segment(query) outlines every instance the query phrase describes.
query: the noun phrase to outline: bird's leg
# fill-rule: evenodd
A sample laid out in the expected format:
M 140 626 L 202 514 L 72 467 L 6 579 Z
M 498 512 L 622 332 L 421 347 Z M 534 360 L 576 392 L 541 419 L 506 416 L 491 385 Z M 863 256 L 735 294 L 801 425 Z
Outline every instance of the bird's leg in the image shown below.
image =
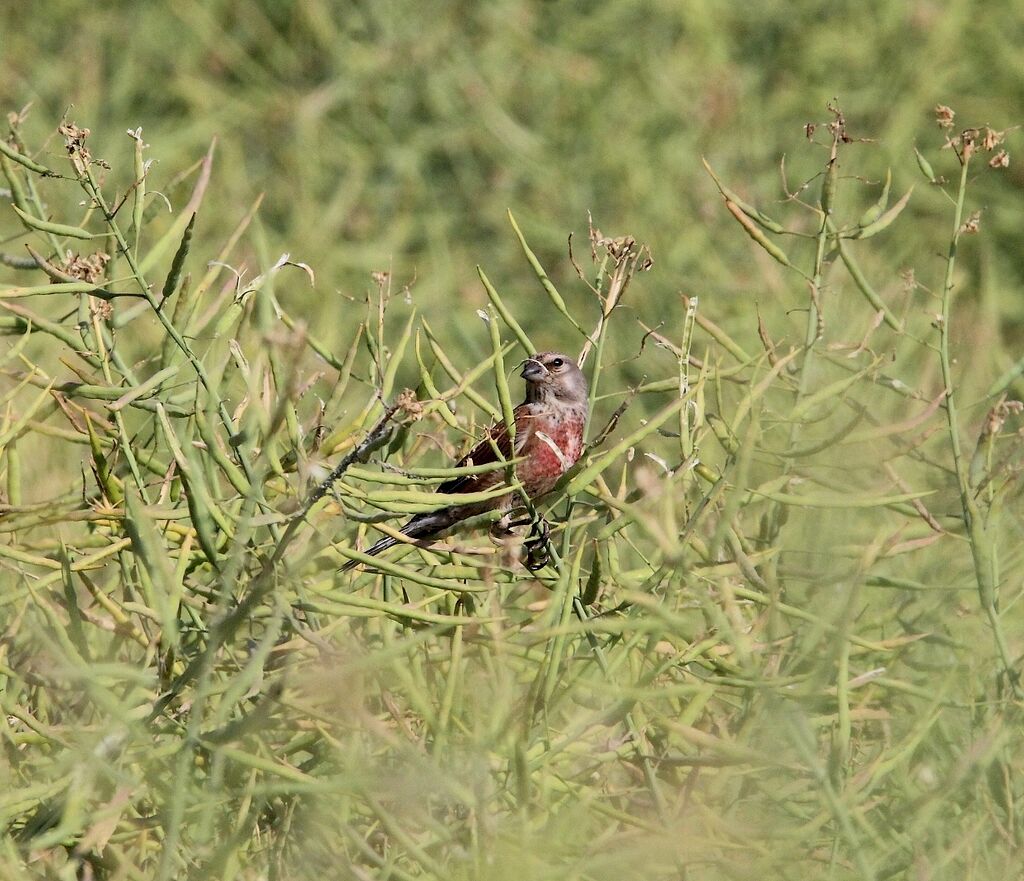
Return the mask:
M 504 542 L 515 536 L 514 530 L 527 526 L 531 527 L 523 543 L 522 550 L 522 560 L 529 571 L 536 571 L 544 567 L 550 559 L 549 546 L 550 526 L 542 516 L 532 514 L 525 505 L 510 510 L 491 526 L 490 536 L 498 542 Z
M 512 536 L 517 528 L 532 524 L 533 520 L 525 507 L 521 506 L 506 511 L 501 518 L 493 523 L 490 529 L 491 536 L 498 540 L 504 540 Z
M 521 524 L 512 522 L 512 511 L 507 511 L 496 521 L 491 526 L 489 530 L 489 534 L 492 539 L 500 543 L 505 541 L 513 537 L 513 527 Z
M 524 565 L 530 571 L 537 571 L 547 565 L 550 559 L 549 543 L 550 529 L 549 525 L 543 517 L 539 517 L 532 523 L 530 535 L 524 542 Z

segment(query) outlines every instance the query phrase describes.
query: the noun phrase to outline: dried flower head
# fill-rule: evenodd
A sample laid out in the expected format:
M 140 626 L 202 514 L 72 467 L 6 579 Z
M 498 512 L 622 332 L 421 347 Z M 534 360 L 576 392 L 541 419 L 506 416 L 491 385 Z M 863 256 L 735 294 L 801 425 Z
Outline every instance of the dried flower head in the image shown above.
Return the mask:
M 91 297 L 90 308 L 90 313 L 102 321 L 108 321 L 113 317 L 114 311 L 114 307 L 112 302 L 108 300 L 98 300 Z
M 1006 400 L 1005 393 L 996 404 L 992 407 L 987 415 L 985 424 L 982 431 L 982 436 L 994 436 L 1002 430 L 1008 418 L 1019 415 L 1024 411 L 1024 403 L 1016 400 Z
M 960 155 L 963 162 L 969 160 L 978 147 L 978 140 L 980 133 L 977 129 L 965 129 L 955 141 L 959 141 L 960 147 Z
M 75 123 L 64 119 L 58 127 L 58 132 L 65 138 L 65 146 L 72 163 L 77 172 L 83 173 L 92 161 L 91 153 L 85 145 L 86 140 L 90 133 L 90 129 L 80 127 Z
M 851 143 L 852 139 L 847 132 L 845 116 L 838 103 L 838 99 L 834 98 L 825 105 L 834 118 L 828 124 L 828 129 L 833 138 L 836 142 Z
M 415 392 L 411 389 L 406 388 L 397 396 L 396 401 L 397 405 L 403 412 L 409 421 L 416 421 L 422 418 L 425 409 L 424 404 L 418 401 Z
M 982 139 L 981 146 L 983 150 L 990 152 L 1005 141 L 1005 132 L 999 131 L 986 127 Z
M 962 225 L 959 233 L 967 235 L 977 234 L 979 230 L 981 213 L 980 211 L 974 211 L 966 221 Z
M 62 270 L 69 276 L 94 284 L 98 283 L 103 279 L 106 267 L 110 259 L 109 255 L 103 252 L 96 252 L 86 257 L 82 256 L 71 251 L 67 251 L 65 256 L 61 263 Z
M 996 169 L 1001 168 L 1005 168 L 1009 166 L 1010 158 L 1006 150 L 1001 150 L 989 160 L 989 166 Z
M 954 122 L 955 112 L 948 106 L 939 104 L 935 108 L 935 115 L 937 124 L 941 127 L 947 129 L 952 129 Z

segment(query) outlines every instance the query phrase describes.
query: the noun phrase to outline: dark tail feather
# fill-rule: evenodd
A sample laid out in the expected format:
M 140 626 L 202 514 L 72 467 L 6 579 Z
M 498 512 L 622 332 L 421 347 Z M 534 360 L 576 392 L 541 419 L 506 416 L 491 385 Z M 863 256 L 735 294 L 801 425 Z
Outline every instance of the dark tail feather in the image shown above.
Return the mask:
M 457 508 L 451 507 L 417 515 L 407 522 L 400 530 L 402 534 L 411 539 L 421 539 L 433 536 L 449 528 L 463 518 L 459 516 Z M 378 541 L 362 553 L 375 556 L 388 549 L 401 543 L 398 539 L 388 536 Z M 351 560 L 342 567 L 340 571 L 348 571 L 361 564 L 360 560 Z

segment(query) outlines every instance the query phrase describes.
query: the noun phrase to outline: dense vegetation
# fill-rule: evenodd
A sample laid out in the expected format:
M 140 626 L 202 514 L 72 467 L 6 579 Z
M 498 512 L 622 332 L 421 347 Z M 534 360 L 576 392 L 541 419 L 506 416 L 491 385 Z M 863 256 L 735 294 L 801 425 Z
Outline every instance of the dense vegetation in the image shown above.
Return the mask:
M 376 4 L 341 10 L 323 2 L 88 6 L 53 0 L 59 32 L 26 10 L 8 12 L 0 94 L 11 111 L 0 149 L 0 738 L 0 876 L 7 878 L 1017 878 L 1021 835 L 1021 413 L 1020 198 L 1011 42 L 995 15 L 974 16 L 971 4 L 832 4 L 828 22 L 813 3 L 735 10 L 725 4 Z M 518 401 L 517 363 L 538 348 L 580 352 L 594 404 L 586 456 L 535 513 L 549 524 L 548 565 L 528 572 L 518 537 L 489 540 L 486 519 L 427 548 L 404 547 L 349 573 L 340 566 L 405 515 L 430 508 L 453 460 Z M 969 60 L 981 46 L 993 64 L 982 75 Z

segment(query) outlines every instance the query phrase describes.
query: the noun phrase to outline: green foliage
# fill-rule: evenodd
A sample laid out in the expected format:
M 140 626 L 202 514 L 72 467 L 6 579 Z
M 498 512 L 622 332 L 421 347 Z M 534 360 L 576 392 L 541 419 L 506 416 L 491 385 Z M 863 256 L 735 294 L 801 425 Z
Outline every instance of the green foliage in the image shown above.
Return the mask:
M 997 25 L 956 2 L 941 16 L 874 3 L 874 41 L 842 41 L 838 26 L 868 13 L 840 3 L 827 29 L 813 10 L 668 3 L 641 17 L 629 4 L 374 4 L 340 12 L 312 0 L 293 4 L 179 4 L 83 15 L 71 44 L 119 29 L 140 39 L 80 61 L 85 93 L 98 56 L 115 66 L 92 134 L 66 119 L 48 141 L 42 132 L 68 101 L 41 68 L 32 115 L 12 118 L 1 156 L 0 360 L 0 876 L 7 878 L 780 878 L 1017 877 L 1024 802 L 1019 748 L 1021 624 L 1020 365 L 1000 334 L 1013 332 L 1014 306 L 998 297 L 999 280 L 1018 272 L 1008 236 L 1021 222 L 1000 150 L 1014 153 L 1015 133 L 907 125 L 935 101 L 913 60 L 991 35 Z M 488 423 L 505 419 L 519 389 L 513 366 L 534 346 L 582 351 L 594 401 L 587 454 L 536 512 L 550 524 L 549 563 L 533 574 L 522 566 L 524 534 L 489 542 L 484 521 L 424 548 L 406 545 L 351 573 L 339 568 L 405 515 L 436 506 L 433 490 Z M 891 103 L 851 76 L 854 95 L 804 136 L 764 97 L 739 131 L 736 93 L 750 59 L 787 59 L 790 76 L 820 79 L 869 52 L 889 52 Z M 653 234 L 564 236 L 590 206 L 601 223 Z M 763 75 L 758 87 L 784 105 L 823 106 Z M 137 66 L 170 64 L 168 34 L 183 35 L 157 96 Z M 682 86 L 709 65 L 725 85 L 698 96 Z M 199 140 L 205 113 L 228 126 L 215 150 Z M 785 151 L 783 193 L 770 171 Z

